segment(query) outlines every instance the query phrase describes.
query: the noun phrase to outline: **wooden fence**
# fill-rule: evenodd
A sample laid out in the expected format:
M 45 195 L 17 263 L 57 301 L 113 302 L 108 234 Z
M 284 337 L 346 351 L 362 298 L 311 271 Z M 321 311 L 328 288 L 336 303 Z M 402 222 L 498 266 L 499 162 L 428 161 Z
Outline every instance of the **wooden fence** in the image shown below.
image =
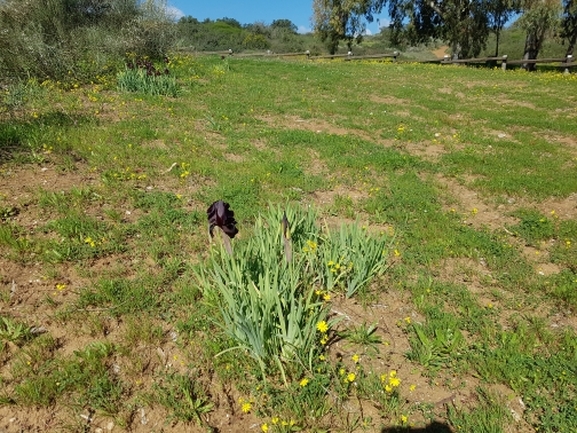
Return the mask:
M 432 63 L 444 65 L 451 64 L 479 64 L 496 65 L 500 64 L 502 70 L 506 70 L 507 66 L 537 64 L 537 63 L 552 64 L 554 67 L 562 69 L 568 74 L 572 68 L 577 67 L 577 62 L 575 62 L 573 56 L 569 55 L 563 58 L 549 58 L 531 59 L 509 60 L 507 55 L 495 57 L 474 58 L 466 59 L 452 59 L 447 54 L 444 58 L 418 61 L 408 60 L 413 63 Z M 220 55 L 223 59 L 227 56 L 246 57 L 305 57 L 311 60 L 330 59 L 342 59 L 346 61 L 375 60 L 381 60 L 397 62 L 403 60 L 399 59 L 400 53 L 397 52 L 380 54 L 362 55 L 357 56 L 350 52 L 346 54 L 322 55 L 312 56 L 308 50 L 304 52 L 296 53 L 274 53 L 270 51 L 260 53 L 234 54 L 231 50 L 220 52 L 203 52 L 203 54 L 215 54 Z
M 552 64 L 559 68 L 563 68 L 566 73 L 569 73 L 571 68 L 577 67 L 577 62 L 573 62 L 573 56 L 569 55 L 563 58 L 549 58 L 531 59 L 509 60 L 507 55 L 499 57 L 473 58 L 471 59 L 451 59 L 448 55 L 441 59 L 430 61 L 432 62 L 442 64 L 477 64 L 481 63 L 492 64 L 490 63 L 496 64 L 500 63 L 502 70 L 506 70 L 508 65 L 524 65 L 541 63 Z

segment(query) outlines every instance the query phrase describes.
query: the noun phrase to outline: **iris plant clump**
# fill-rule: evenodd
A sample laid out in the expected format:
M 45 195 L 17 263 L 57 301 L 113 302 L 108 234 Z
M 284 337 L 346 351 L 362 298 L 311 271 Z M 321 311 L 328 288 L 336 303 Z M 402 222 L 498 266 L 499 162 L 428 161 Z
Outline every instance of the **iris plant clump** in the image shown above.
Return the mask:
M 122 91 L 133 92 L 139 92 L 154 95 L 159 95 L 175 97 L 178 96 L 180 90 L 175 77 L 171 73 L 168 67 L 170 63 L 168 58 L 164 57 L 164 69 L 155 65 L 152 61 L 147 58 L 142 59 L 136 58 L 127 60 L 126 69 L 117 75 L 118 88 Z
M 208 263 L 199 270 L 197 275 L 206 300 L 215 305 L 215 320 L 236 344 L 227 350 L 244 350 L 259 363 L 263 376 L 275 365 L 286 383 L 287 377 L 301 374 L 302 367 L 313 369 L 312 365 L 326 349 L 330 341 L 330 329 L 335 321 L 330 319 L 331 294 L 353 296 L 355 292 L 367 286 L 374 277 L 383 273 L 387 267 L 387 260 L 391 239 L 383 235 L 373 236 L 355 224 L 341 226 L 338 231 L 333 232 L 326 225 L 322 228 L 318 226 L 319 216 L 311 209 L 289 206 L 284 209 L 272 206 L 256 218 L 251 235 L 239 240 L 233 249 L 230 241 L 238 232 L 233 212 L 227 203 L 216 201 L 207 210 L 211 238 L 217 241 L 211 249 Z M 220 242 L 215 234 L 216 226 L 223 235 Z

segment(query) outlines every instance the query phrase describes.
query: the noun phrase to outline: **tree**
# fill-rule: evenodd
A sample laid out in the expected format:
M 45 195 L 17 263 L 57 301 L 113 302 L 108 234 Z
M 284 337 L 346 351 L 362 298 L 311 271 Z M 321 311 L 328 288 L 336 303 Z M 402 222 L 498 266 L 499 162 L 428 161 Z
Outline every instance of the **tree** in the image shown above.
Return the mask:
M 406 39 L 411 43 L 425 43 L 435 39 L 442 39 L 450 45 L 452 56 L 456 58 L 475 57 L 485 47 L 489 32 L 488 6 L 491 1 L 483 0 L 389 0 L 389 13 L 391 17 L 391 35 L 393 43 L 399 43 L 402 39 Z
M 519 24 L 526 32 L 526 37 L 523 59 L 536 59 L 548 34 L 556 27 L 559 22 L 560 2 L 557 0 L 524 0 L 522 5 L 523 7 L 523 14 L 519 20 Z M 535 70 L 535 63 L 528 63 L 523 66 L 528 70 Z
M 501 32 L 505 25 L 515 13 L 519 12 L 519 0 L 492 0 L 488 2 L 487 9 L 487 17 L 490 30 L 495 34 L 496 38 L 495 51 L 494 55 L 495 57 L 499 55 L 499 45 Z
M 573 0 L 563 0 L 563 10 L 560 36 L 565 40 L 567 40 L 568 44 L 566 55 L 573 55 L 574 49 L 577 42 L 577 1 Z
M 237 20 L 233 18 L 223 17 L 225 18 L 220 18 L 215 21 L 220 22 L 222 22 L 227 24 L 232 27 L 239 28 L 239 29 L 243 27 L 242 26 L 241 23 Z
M 374 13 L 379 13 L 385 3 L 384 0 L 313 0 L 313 26 L 315 33 L 319 36 L 322 41 L 326 43 L 330 53 L 333 54 L 337 51 L 339 41 L 345 40 L 350 48 L 354 41 L 359 42 L 362 40 L 362 36 L 366 28 L 365 20 L 372 22 Z
M 272 30 L 282 30 L 286 31 L 290 33 L 296 34 L 298 30 L 298 27 L 291 21 L 287 19 L 276 19 L 278 20 L 273 20 L 273 21 L 270 26 Z

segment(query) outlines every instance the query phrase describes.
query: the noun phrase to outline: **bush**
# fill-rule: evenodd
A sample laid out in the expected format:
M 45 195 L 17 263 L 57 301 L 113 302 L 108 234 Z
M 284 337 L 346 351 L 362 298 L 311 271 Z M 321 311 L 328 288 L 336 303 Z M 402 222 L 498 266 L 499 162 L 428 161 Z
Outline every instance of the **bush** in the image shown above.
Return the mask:
M 174 41 L 172 27 L 168 25 L 168 18 L 163 18 L 157 10 L 151 13 L 150 0 L 139 6 L 138 0 L 109 0 L 97 2 L 93 0 L 32 0 L 25 2 L 17 0 L 0 1 L 0 26 L 3 30 L 0 35 L 0 76 L 1 80 L 36 78 L 40 80 L 49 79 L 64 81 L 90 81 L 100 74 L 110 74 L 118 67 L 127 51 L 156 58 L 163 56 Z

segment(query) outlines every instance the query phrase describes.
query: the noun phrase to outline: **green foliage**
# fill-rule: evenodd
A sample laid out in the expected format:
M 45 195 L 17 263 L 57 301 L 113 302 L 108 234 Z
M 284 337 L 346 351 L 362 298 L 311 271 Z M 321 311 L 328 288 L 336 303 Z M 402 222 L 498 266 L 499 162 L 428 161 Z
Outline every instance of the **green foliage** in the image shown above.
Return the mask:
M 242 25 L 236 20 L 225 18 L 214 21 L 208 20 L 201 22 L 191 16 L 180 18 L 176 26 L 176 30 L 179 38 L 179 44 L 186 48 L 193 48 L 197 51 L 213 51 L 217 50 L 226 51 L 231 49 L 235 52 L 246 50 L 257 50 L 261 51 L 269 49 L 281 53 L 304 51 L 304 43 L 303 38 L 296 34 L 297 28 L 290 20 L 274 20 L 270 26 L 259 22 L 251 24 Z
M 23 79 L 34 77 L 43 80 L 47 78 L 70 82 L 88 82 L 113 72 L 126 52 L 132 52 L 157 58 L 165 54 L 172 44 L 172 28 L 165 17 L 148 7 L 151 2 L 140 3 L 134 0 L 108 0 L 95 6 L 88 0 L 51 0 L 47 2 L 34 0 L 24 4 L 14 0 L 8 0 L 0 4 L 0 27 L 7 30 L 0 35 L 0 45 L 6 48 L 0 52 L 0 76 Z
M 519 223 L 510 227 L 510 229 L 517 235 L 523 238 L 528 245 L 537 246 L 542 242 L 551 239 L 554 235 L 555 229 L 552 221 L 548 218 L 537 211 L 532 209 L 520 209 L 512 213 L 512 215 L 520 219 Z
M 222 303 L 220 320 L 224 331 L 242 348 L 258 361 L 264 375 L 268 367 L 276 365 L 285 377 L 284 364 L 298 362 L 309 365 L 321 349 L 316 329 L 318 323 L 325 320 L 328 312 L 327 306 L 318 301 L 311 286 L 311 276 L 307 274 L 306 256 L 295 255 L 290 263 L 283 256 L 280 225 L 281 217 L 277 208 L 271 211 L 266 217 L 257 219 L 252 237 L 244 244 L 239 245 L 231 256 L 222 249 L 213 249 L 207 270 L 199 273 L 199 279 L 207 297 Z M 296 237 L 295 245 L 299 245 L 299 234 L 308 232 L 314 222 L 314 215 L 310 212 L 303 215 L 288 211 L 293 218 L 293 233 Z
M 351 48 L 353 41 L 358 43 L 362 41 L 364 32 L 366 25 L 364 20 L 366 16 L 372 21 L 372 14 L 380 12 L 384 4 L 382 1 L 356 1 L 352 2 L 340 1 L 315 0 L 313 3 L 313 25 L 315 32 L 326 45 L 330 54 L 336 53 L 338 47 L 339 41 L 346 41 L 349 48 Z
M 414 332 L 409 337 L 409 341 L 411 345 L 411 350 L 407 355 L 409 359 L 414 360 L 429 368 L 429 371 L 434 372 L 449 364 L 457 362 L 462 355 L 462 351 L 465 345 L 465 341 L 454 317 L 446 314 L 438 314 L 438 317 L 432 316 L 426 324 L 412 324 L 410 329 Z
M 391 35 L 394 42 L 400 41 L 406 38 L 412 44 L 426 42 L 431 38 L 444 40 L 450 47 L 452 55 L 456 58 L 468 58 L 477 56 L 485 46 L 489 31 L 489 13 L 487 9 L 491 8 L 491 2 L 474 1 L 461 6 L 459 2 L 432 2 L 396 0 L 389 5 L 392 22 L 391 27 L 392 31 Z
M 472 409 L 468 410 L 464 408 L 456 408 L 449 405 L 448 412 L 449 420 L 452 426 L 458 430 L 463 431 L 474 431 L 486 433 L 502 433 L 506 431 L 506 427 L 510 421 L 510 414 L 500 399 L 501 397 L 492 394 L 482 389 L 478 389 L 478 395 L 480 400 L 477 406 Z
M 14 320 L 7 317 L 0 316 L 0 342 L 10 341 L 16 344 L 22 344 L 32 338 L 32 333 L 29 326 L 28 326 L 23 323 Z
M 214 302 L 223 302 L 221 323 L 224 331 L 243 349 L 248 351 L 264 372 L 268 366 L 276 364 L 286 381 L 285 364 L 299 363 L 309 367 L 328 341 L 325 335 L 327 329 L 318 328 L 320 322 L 325 323 L 329 307 L 323 300 L 330 300 L 330 293 L 342 287 L 348 297 L 367 285 L 371 279 L 385 271 L 388 240 L 384 238 L 377 240 L 355 225 L 342 226 L 339 232 L 321 231 L 316 225 L 317 215 L 310 210 L 306 212 L 287 206 L 286 210 L 272 207 L 264 216 L 257 217 L 251 238 L 237 247 L 231 256 L 222 250 L 213 249 L 207 270 L 200 269 L 199 278 L 206 296 Z M 280 222 L 285 211 L 290 227 L 290 246 L 283 246 L 283 237 Z
M 575 45 L 577 41 L 577 3 L 572 0 L 565 0 L 562 2 L 563 6 L 563 12 L 561 22 L 561 29 L 560 36 L 568 41 L 568 46 L 566 54 L 573 54 L 574 52 Z
M 540 52 L 544 41 L 547 36 L 551 36 L 557 27 L 559 22 L 559 17 L 561 6 L 560 2 L 554 1 L 546 1 L 538 2 L 530 0 L 521 1 L 521 6 L 523 13 L 518 22 L 519 26 L 527 32 L 527 36 L 525 42 L 524 57 L 531 59 L 536 59 Z M 530 71 L 535 69 L 534 64 L 531 64 L 527 67 Z
M 177 97 L 180 92 L 180 87 L 177 83 L 176 78 L 172 76 L 164 74 L 159 75 L 151 74 L 142 69 L 128 69 L 118 73 L 117 78 L 118 88 L 120 91 L 145 93 L 151 95 L 160 95 L 173 97 Z
M 325 241 L 321 238 L 318 268 L 320 285 L 330 291 L 343 290 L 349 299 L 358 291 L 362 289 L 376 276 L 382 275 L 386 270 L 388 265 L 386 260 L 391 242 L 386 236 L 372 236 L 357 224 L 341 225 L 338 232 L 328 232 Z
M 377 326 L 373 324 L 369 325 L 364 323 L 357 327 L 353 327 L 339 333 L 339 336 L 354 345 L 363 346 L 367 352 L 379 353 L 379 345 L 382 344 L 382 339 L 376 334 Z
M 194 421 L 199 425 L 206 424 L 205 415 L 211 412 L 214 406 L 198 378 L 194 378 L 189 375 L 173 372 L 165 375 L 155 382 L 154 389 L 155 393 L 151 397 L 152 400 L 157 402 L 168 409 L 171 413 L 170 418 L 176 421 L 182 421 L 187 422 Z
M 78 350 L 71 357 L 60 359 L 56 358 L 47 353 L 50 348 L 50 337 L 37 339 L 36 347 L 29 348 L 15 367 L 16 383 L 14 387 L 13 399 L 18 403 L 46 406 L 54 403 L 57 398 L 64 397 L 68 398 L 70 403 L 82 407 L 88 406 L 100 411 L 112 414 L 118 412 L 118 404 L 123 391 L 123 386 L 110 370 L 110 357 L 115 349 L 111 344 L 104 342 L 94 342 L 82 350 Z
M 468 354 L 481 377 L 487 380 L 506 382 L 516 392 L 522 395 L 529 413 L 527 417 L 529 422 L 543 431 L 552 432 L 565 428 L 572 430 L 577 426 L 577 413 L 573 404 L 576 394 L 577 384 L 574 377 L 568 372 L 573 371 L 577 349 L 574 331 L 564 331 L 554 336 L 534 323 L 521 323 L 516 324 L 516 329 L 500 332 L 491 344 L 480 345 Z M 478 363 L 482 356 L 483 362 Z M 556 342 L 552 343 L 552 336 Z

